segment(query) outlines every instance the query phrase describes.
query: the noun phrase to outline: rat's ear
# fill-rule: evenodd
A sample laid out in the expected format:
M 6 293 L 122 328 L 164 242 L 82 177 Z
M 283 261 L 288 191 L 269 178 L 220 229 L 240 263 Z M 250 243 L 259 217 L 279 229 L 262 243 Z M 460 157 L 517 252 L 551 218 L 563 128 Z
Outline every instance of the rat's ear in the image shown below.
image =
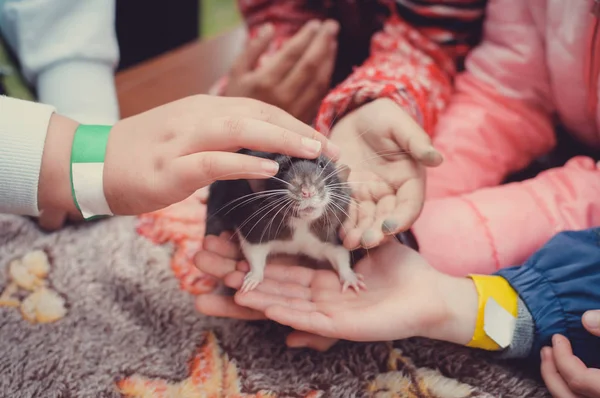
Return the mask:
M 350 169 L 347 165 L 341 164 L 337 164 L 336 166 L 338 177 L 340 181 L 345 183 L 348 182 L 348 178 L 351 170 Z
M 247 179 L 248 182 L 252 191 L 255 193 L 264 191 L 266 187 L 266 180 L 264 179 Z

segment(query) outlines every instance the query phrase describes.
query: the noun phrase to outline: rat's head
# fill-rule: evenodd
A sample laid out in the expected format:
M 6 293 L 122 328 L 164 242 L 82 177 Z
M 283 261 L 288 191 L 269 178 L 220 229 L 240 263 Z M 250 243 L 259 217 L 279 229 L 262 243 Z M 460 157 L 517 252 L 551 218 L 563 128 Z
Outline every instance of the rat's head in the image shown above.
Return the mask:
M 330 212 L 339 213 L 340 209 L 346 210 L 349 202 L 350 192 L 345 183 L 350 170 L 345 166 L 337 165 L 329 159 L 323 156 L 310 160 L 280 155 L 274 159 L 280 166 L 278 173 L 272 178 L 265 180 L 255 180 L 251 182 L 254 190 L 276 191 L 285 195 L 287 200 L 280 200 L 281 206 L 290 209 L 287 213 L 295 217 L 311 221 L 315 220 Z M 282 196 L 273 196 L 271 200 L 275 201 Z M 260 189 L 254 184 L 264 184 Z
M 349 192 L 342 184 L 347 177 L 347 168 L 338 166 L 329 159 L 323 156 L 310 160 L 282 156 L 278 161 L 280 168 L 275 178 L 269 179 L 266 184 L 269 189 L 286 189 L 288 198 L 293 202 L 294 217 L 312 221 L 318 219 L 337 205 L 345 209 L 347 205 L 348 199 Z

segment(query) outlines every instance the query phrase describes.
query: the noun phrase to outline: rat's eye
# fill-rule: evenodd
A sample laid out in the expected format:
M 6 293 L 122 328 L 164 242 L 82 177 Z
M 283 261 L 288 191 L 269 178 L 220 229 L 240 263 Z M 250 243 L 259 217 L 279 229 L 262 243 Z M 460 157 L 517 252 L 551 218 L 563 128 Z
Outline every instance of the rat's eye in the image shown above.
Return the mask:
M 323 160 L 319 160 L 318 163 L 318 168 L 323 169 L 325 166 L 325 162 Z

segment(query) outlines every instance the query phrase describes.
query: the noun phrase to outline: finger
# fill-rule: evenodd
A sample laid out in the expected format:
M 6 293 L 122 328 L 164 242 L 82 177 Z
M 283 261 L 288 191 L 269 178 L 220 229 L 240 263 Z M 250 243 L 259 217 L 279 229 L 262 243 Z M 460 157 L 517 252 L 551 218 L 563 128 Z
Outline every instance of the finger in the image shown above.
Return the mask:
M 313 82 L 307 89 L 302 91 L 300 97 L 294 103 L 292 108 L 296 114 L 301 115 L 301 120 L 313 120 L 321 103 L 331 86 L 331 80 L 335 64 L 337 52 L 337 42 L 333 41 L 329 46 L 329 54 L 322 60 L 322 64 L 318 70 Z
M 249 295 L 251 301 L 253 297 L 251 293 L 255 292 L 259 292 L 266 295 L 278 297 L 293 298 L 307 300 L 311 300 L 311 292 L 310 288 L 300 285 L 296 283 L 280 282 L 271 279 L 265 278 L 254 290 L 242 295 L 238 304 L 251 307 L 257 309 L 261 309 L 254 305 L 250 305 L 245 301 Z M 241 288 L 246 273 L 238 271 L 226 275 L 224 282 L 226 286 L 236 289 Z
M 259 151 L 274 153 L 279 153 L 291 156 L 312 159 L 317 157 L 322 152 L 323 140 L 310 138 L 261 120 L 250 118 L 237 118 L 225 117 L 211 120 L 210 125 L 205 126 L 210 133 L 190 138 L 192 146 L 185 148 L 184 154 L 189 154 L 195 151 L 237 151 L 242 148 Z
M 361 236 L 360 243 L 363 248 L 369 248 L 376 244 L 377 240 L 377 234 L 369 230 L 374 226 L 375 218 L 376 205 L 371 202 L 361 203 L 359 211 L 357 228 L 360 232 Z
M 577 398 L 576 395 L 571 392 L 568 386 L 559 373 L 555 365 L 552 350 L 550 347 L 544 347 L 541 352 L 541 356 L 542 360 L 541 365 L 541 374 L 546 386 L 554 398 Z
M 410 228 L 421 213 L 423 207 L 425 195 L 425 180 L 422 178 L 415 178 L 407 181 L 399 188 L 396 194 L 395 207 L 388 217 L 387 216 L 381 225 L 383 232 L 389 235 L 394 235 Z
M 195 264 L 197 268 L 203 272 L 212 276 L 218 279 L 222 279 L 229 273 L 236 271 L 236 261 L 231 259 L 226 258 L 210 251 L 202 250 L 195 255 Z
M 588 332 L 596 336 L 600 337 L 600 310 L 591 310 L 584 313 L 582 320 L 584 326 Z
M 293 37 L 289 39 L 275 55 L 269 60 L 268 64 L 261 68 L 257 74 L 257 79 L 263 81 L 280 82 L 298 62 L 305 52 L 319 31 L 321 26 L 321 21 L 317 20 L 311 20 L 304 25 Z
M 339 159 L 340 149 L 323 135 L 308 125 L 302 122 L 287 112 L 275 106 L 256 100 L 245 98 L 210 97 L 210 99 L 221 113 L 214 116 L 228 116 L 213 128 L 207 128 L 205 120 L 199 120 L 197 133 L 192 135 L 196 137 L 196 141 L 188 144 L 193 147 L 202 147 L 204 140 L 216 141 L 219 148 L 229 138 L 227 134 L 231 134 L 230 129 L 234 128 L 233 135 L 237 135 L 235 128 L 240 126 L 237 120 L 254 119 L 271 125 L 272 132 L 272 125 L 301 136 L 321 142 L 324 154 L 335 160 Z M 252 129 L 253 135 L 250 140 L 262 135 L 263 125 L 253 124 Z M 206 96 L 199 96 L 201 101 L 199 106 L 206 106 Z M 263 150 L 261 146 L 266 139 L 262 137 L 259 141 L 259 150 Z M 283 130 L 279 129 L 275 133 L 280 136 Z M 242 147 L 252 149 L 251 147 L 242 146 Z M 225 140 L 223 135 L 227 136 Z M 286 153 L 280 151 L 277 153 Z
M 204 187 L 206 188 L 202 188 L 196 192 L 198 200 L 199 200 L 201 204 L 206 205 L 208 201 L 209 197 L 209 191 L 208 187 Z
M 241 251 L 239 245 L 231 240 L 231 233 L 224 232 L 218 237 L 210 235 L 204 238 L 203 246 L 204 250 L 206 250 L 223 257 L 232 260 L 240 260 L 242 257 Z
M 286 306 L 280 306 L 276 305 L 266 308 L 265 315 L 270 319 L 284 325 L 289 326 L 295 329 L 331 338 L 341 338 L 337 334 L 331 318 L 320 312 L 308 312 L 290 308 Z
M 274 35 L 275 31 L 273 25 L 269 23 L 265 23 L 259 30 L 256 37 L 250 38 L 244 50 L 236 60 L 231 70 L 231 76 L 239 76 L 254 69 L 260 57 L 267 49 Z
M 374 228 L 378 230 L 383 234 L 388 235 L 394 235 L 394 232 L 397 228 L 397 226 L 390 224 L 388 220 L 394 216 L 394 210 L 396 210 L 396 195 L 387 195 L 377 201 L 377 207 L 375 211 L 375 221 Z M 380 239 L 383 240 L 383 235 Z
M 226 317 L 245 320 L 261 320 L 266 318 L 263 313 L 239 306 L 234 302 L 233 297 L 213 294 L 204 294 L 198 296 L 196 300 L 196 309 L 203 314 L 211 316 L 222 317 Z
M 600 392 L 600 370 L 597 372 L 587 368 L 585 364 L 577 357 L 573 353 L 569 340 L 563 336 L 559 335 L 554 335 L 552 340 L 553 346 L 552 351 L 555 365 L 562 378 L 567 384 L 570 390 L 578 394 L 582 394 L 588 396 L 597 396 Z
M 286 77 L 282 84 L 282 88 L 297 95 L 313 91 L 312 99 L 315 99 L 313 87 L 318 86 L 316 91 L 320 93 L 326 89 L 329 83 L 334 64 L 335 54 L 332 50 L 332 44 L 336 43 L 335 38 L 340 27 L 336 21 L 326 21 L 322 26 L 305 52 Z M 326 68 L 325 72 L 322 68 Z
M 194 154 L 176 158 L 163 174 L 162 183 L 157 185 L 163 190 L 157 194 L 163 195 L 178 196 L 184 198 L 199 188 L 208 185 L 217 180 L 227 180 L 248 179 L 269 178 L 276 174 L 279 167 L 276 162 L 248 155 L 228 152 L 200 152 Z M 173 203 L 180 198 L 170 198 Z
M 67 213 L 63 211 L 59 210 L 51 209 L 45 209 L 40 212 L 38 223 L 41 228 L 46 231 L 54 231 L 59 229 L 63 226 L 65 222 L 67 217 Z
M 430 137 L 412 117 L 406 113 L 402 112 L 395 124 L 392 133 L 395 140 L 400 147 L 409 152 L 412 157 L 426 166 L 432 167 L 439 166 L 443 161 L 442 155 L 433 146 Z
M 241 306 L 253 309 L 262 313 L 268 308 L 274 306 L 280 306 L 288 308 L 292 310 L 296 310 L 304 312 L 316 311 L 316 305 L 312 302 L 305 299 L 269 294 L 257 289 L 261 286 L 259 285 L 256 289 L 243 293 L 239 292 L 235 294 L 234 299 L 235 303 Z
M 317 271 L 313 269 L 305 267 L 292 265 L 283 265 L 275 263 L 276 264 L 269 264 L 265 269 L 265 279 L 269 279 L 281 283 L 290 283 L 306 287 L 310 286 Z M 332 273 L 334 271 L 327 271 Z
M 347 234 L 355 228 L 356 228 L 358 214 L 357 216 L 358 209 L 357 211 L 357 206 L 354 200 L 352 200 L 349 206 L 348 211 L 348 217 L 342 225 L 340 229 L 340 239 L 345 242 Z
M 353 228 L 348 230 L 344 239 L 344 246 L 348 249 L 352 250 L 357 248 L 365 243 L 371 243 L 369 242 L 363 242 L 363 235 L 364 231 L 373 225 L 375 212 L 375 204 L 372 202 L 361 201 L 357 206 L 356 213 L 356 226 Z
M 286 346 L 293 348 L 302 348 L 307 347 L 322 352 L 326 351 L 336 344 L 339 340 L 301 331 L 294 331 L 287 336 L 286 341 Z

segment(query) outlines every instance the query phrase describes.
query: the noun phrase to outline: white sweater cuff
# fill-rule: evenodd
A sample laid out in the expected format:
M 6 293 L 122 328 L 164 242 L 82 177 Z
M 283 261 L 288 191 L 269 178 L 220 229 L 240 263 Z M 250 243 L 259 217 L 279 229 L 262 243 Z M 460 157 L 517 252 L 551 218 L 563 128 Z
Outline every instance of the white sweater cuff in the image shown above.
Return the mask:
M 119 111 L 114 78 L 114 71 L 111 66 L 100 62 L 82 61 L 64 61 L 43 70 L 37 77 L 36 82 L 37 93 L 39 101 L 46 104 L 51 104 L 56 107 L 57 113 L 73 119 L 82 124 L 90 124 L 113 125 L 119 120 Z
M 56 109 L 52 106 L 0 96 L 0 213 L 6 213 L 22 215 L 38 216 L 38 185 L 43 152 L 47 132 L 51 116 Z

